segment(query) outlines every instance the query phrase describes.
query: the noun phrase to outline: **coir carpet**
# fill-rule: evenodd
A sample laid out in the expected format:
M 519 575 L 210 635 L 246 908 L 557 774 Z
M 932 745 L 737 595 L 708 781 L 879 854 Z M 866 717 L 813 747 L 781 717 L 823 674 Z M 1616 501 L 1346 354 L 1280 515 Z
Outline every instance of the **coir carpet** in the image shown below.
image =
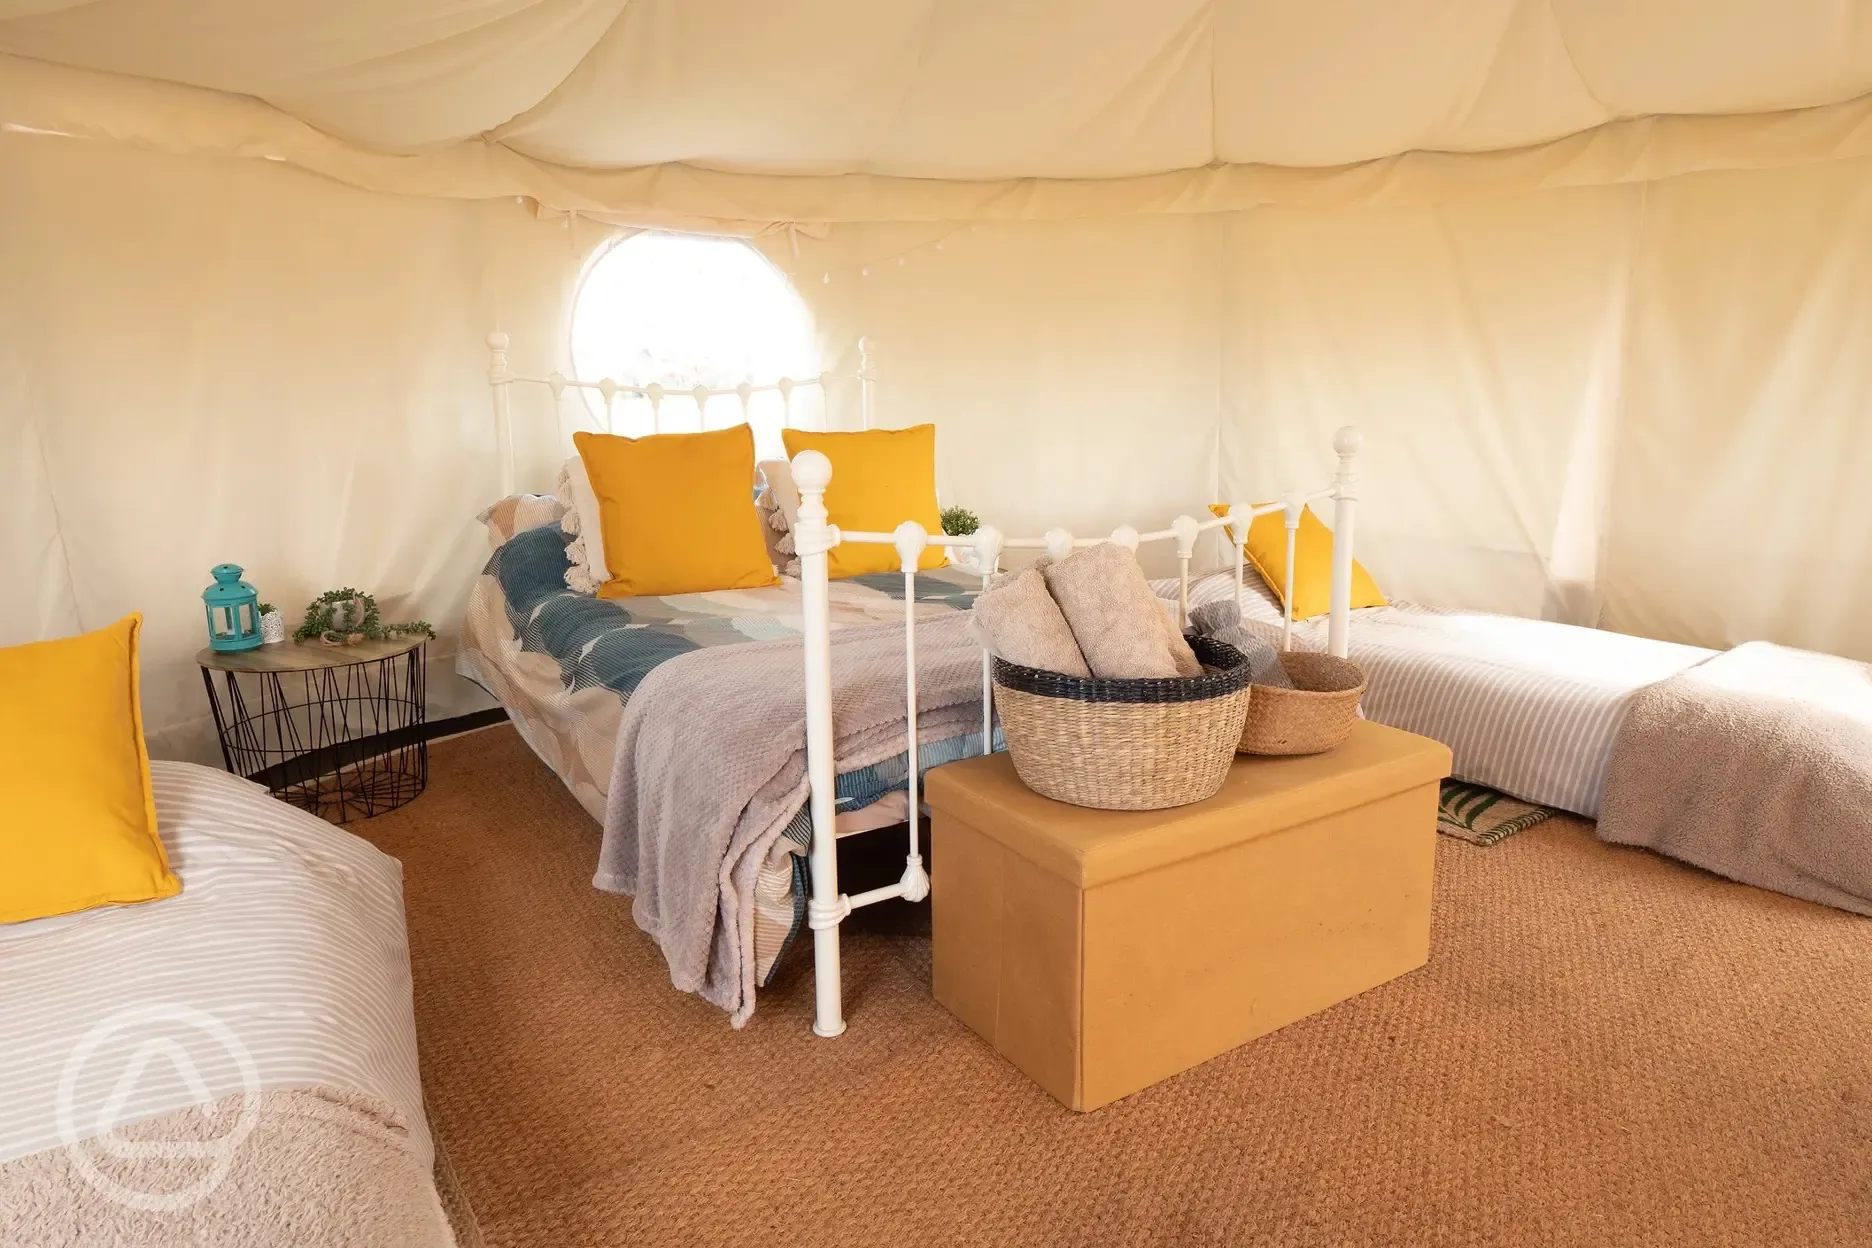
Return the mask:
M 659 952 L 631 921 L 628 901 L 590 888 L 600 832 L 508 727 L 437 743 L 426 795 L 355 829 L 404 862 L 424 1084 L 432 1120 L 486 1245 L 847 1244 L 1836 1245 L 1872 1243 L 1872 921 L 1732 884 L 1643 853 L 1596 844 L 1582 822 L 1560 817 L 1486 850 L 1438 838 L 1433 958 L 1427 967 L 1087 1116 L 1062 1109 L 931 999 L 927 916 L 897 902 L 859 914 L 844 941 L 848 1033 L 832 1041 L 812 1037 L 810 957 L 799 948 L 745 1030 L 670 985 Z

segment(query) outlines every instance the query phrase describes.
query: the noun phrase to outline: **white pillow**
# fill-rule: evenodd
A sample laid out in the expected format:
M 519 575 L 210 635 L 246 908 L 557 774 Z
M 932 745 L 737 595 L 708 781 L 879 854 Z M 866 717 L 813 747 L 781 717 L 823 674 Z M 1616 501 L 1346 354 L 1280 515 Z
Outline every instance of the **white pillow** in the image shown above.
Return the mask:
M 571 523 L 564 526 L 583 540 L 585 566 L 593 583 L 602 584 L 611 578 L 604 548 L 598 501 L 581 458 L 574 456 L 565 461 L 562 472 L 570 497 L 560 499 L 569 519 L 575 516 L 576 530 Z

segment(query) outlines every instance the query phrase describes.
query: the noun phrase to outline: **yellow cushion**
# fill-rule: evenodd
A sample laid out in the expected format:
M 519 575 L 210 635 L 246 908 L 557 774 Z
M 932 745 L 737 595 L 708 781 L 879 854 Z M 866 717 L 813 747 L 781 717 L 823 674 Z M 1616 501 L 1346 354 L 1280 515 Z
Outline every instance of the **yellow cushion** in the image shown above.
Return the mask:
M 170 870 L 159 838 L 139 701 L 138 639 L 142 616 L 134 614 L 109 627 L 72 638 L 0 648 L 0 818 L 0 922 L 13 922 L 79 911 L 100 905 L 143 902 L 179 893 L 181 884 Z
M 1309 508 L 1303 511 L 1295 537 L 1295 558 L 1293 619 L 1308 619 L 1329 613 L 1333 535 Z M 1283 512 L 1271 512 L 1251 520 L 1243 550 L 1247 559 L 1284 607 L 1287 556 L 1285 519 Z M 1353 564 L 1350 607 L 1386 606 L 1386 599 L 1366 569 L 1355 559 Z M 1216 516 L 1227 513 L 1226 504 L 1215 504 L 1210 508 Z
M 790 429 L 782 432 L 789 459 L 810 448 L 826 455 L 834 471 L 824 499 L 830 523 L 843 529 L 889 533 L 906 520 L 918 521 L 933 537 L 943 534 L 935 482 L 935 426 L 927 424 L 899 430 L 829 433 L 811 433 Z M 836 579 L 869 573 L 901 570 L 901 562 L 893 545 L 840 543 L 828 556 L 829 576 Z M 943 547 L 928 547 L 917 564 L 922 569 L 938 568 L 948 561 Z
M 582 432 L 573 435 L 598 502 L 605 555 L 611 578 L 597 588 L 598 597 L 609 598 L 755 588 L 778 583 L 761 533 L 761 520 L 753 501 L 755 450 L 751 428 L 741 425 L 708 433 L 654 435 L 637 439 Z

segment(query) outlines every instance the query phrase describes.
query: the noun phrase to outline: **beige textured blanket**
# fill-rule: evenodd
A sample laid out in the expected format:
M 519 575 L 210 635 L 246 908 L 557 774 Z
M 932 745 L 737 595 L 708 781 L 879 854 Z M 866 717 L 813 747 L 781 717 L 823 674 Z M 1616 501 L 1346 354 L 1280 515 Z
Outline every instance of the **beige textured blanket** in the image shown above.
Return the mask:
M 1872 914 L 1872 666 L 1844 659 L 1762 643 L 1747 643 L 1634 694 L 1612 754 L 1597 836 L 1609 842 L 1647 847 L 1735 880 L 1861 914 Z
M 764 858 L 806 799 L 803 651 L 799 638 L 704 649 L 662 662 L 638 685 L 620 725 L 595 887 L 633 895 L 633 918 L 663 949 L 674 985 L 728 1010 L 739 1028 L 755 1006 L 753 931 L 754 885 Z M 836 630 L 832 638 L 833 716 L 837 767 L 841 773 L 880 762 L 906 748 L 904 636 L 900 623 Z M 980 721 L 981 651 L 967 636 L 968 613 L 957 612 L 917 622 L 919 741 L 927 744 L 960 735 Z
M 0 1244 L 56 1248 L 203 1246 L 207 1248 L 337 1248 L 356 1244 L 400 1248 L 446 1248 L 454 1243 L 431 1176 L 417 1156 L 401 1113 L 375 1097 L 329 1088 L 266 1090 L 247 1100 L 240 1094 L 118 1128 L 110 1135 L 0 1163 Z

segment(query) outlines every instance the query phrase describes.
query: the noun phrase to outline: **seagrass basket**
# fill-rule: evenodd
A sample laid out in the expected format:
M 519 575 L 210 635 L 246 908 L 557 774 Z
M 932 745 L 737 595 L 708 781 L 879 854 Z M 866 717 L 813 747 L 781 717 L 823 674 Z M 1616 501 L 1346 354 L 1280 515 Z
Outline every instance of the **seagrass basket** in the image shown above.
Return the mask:
M 1191 636 L 1190 643 L 1206 670 L 1202 676 L 1155 679 L 1079 678 L 1016 665 L 997 658 L 993 662 L 994 700 L 1010 756 L 1021 781 L 1041 795 L 1078 806 L 1116 810 L 1161 809 L 1205 800 L 1221 787 L 1236 751 L 1250 699 L 1247 661 L 1238 649 L 1210 639 Z
M 1294 685 L 1293 690 L 1257 684 L 1237 747 L 1243 753 L 1266 755 L 1295 755 L 1325 752 L 1343 743 L 1351 734 L 1367 679 L 1363 670 L 1348 660 L 1317 652 L 1281 652 L 1278 658 Z

